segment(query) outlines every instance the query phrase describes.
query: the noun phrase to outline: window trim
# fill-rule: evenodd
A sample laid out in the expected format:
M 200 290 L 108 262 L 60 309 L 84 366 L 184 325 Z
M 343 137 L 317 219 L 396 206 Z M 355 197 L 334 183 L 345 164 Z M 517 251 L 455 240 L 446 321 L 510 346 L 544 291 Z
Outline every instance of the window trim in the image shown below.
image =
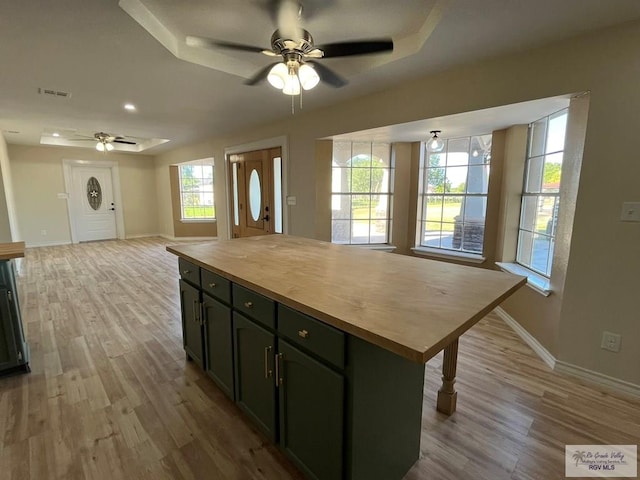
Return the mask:
M 453 260 L 461 260 L 472 263 L 481 264 L 486 261 L 486 257 L 480 254 L 475 254 L 467 252 L 433 247 L 427 247 L 422 246 L 410 248 L 414 254 L 421 256 L 432 257 Z
M 530 161 L 535 158 L 545 157 L 562 153 L 563 157 L 562 165 L 564 165 L 564 154 L 566 150 L 566 128 L 569 118 L 569 107 L 565 107 L 542 117 L 529 124 L 527 134 L 527 142 L 522 185 L 520 196 L 520 211 L 518 219 L 516 241 L 516 251 L 514 263 L 504 263 L 511 266 L 511 270 L 522 270 L 526 273 L 518 273 L 531 279 L 532 288 L 547 296 L 551 293 L 549 280 L 551 276 L 553 264 L 553 252 L 547 256 L 548 274 L 535 270 L 532 265 L 527 265 L 519 261 L 520 253 L 520 238 L 521 232 L 527 232 L 533 235 L 542 235 L 550 239 L 549 245 L 554 244 L 557 234 L 557 222 L 551 234 L 542 234 L 522 228 L 524 198 L 554 197 L 555 201 L 551 217 L 552 222 L 561 201 L 561 194 L 562 176 L 557 192 L 528 192 L 529 169 Z M 562 149 L 546 152 L 546 148 L 549 137 L 549 124 L 552 117 L 558 116 L 562 112 L 566 113 L 565 134 Z M 545 119 L 544 143 L 541 154 L 531 156 L 532 132 L 532 125 Z M 541 174 L 544 175 L 544 163 Z M 530 255 L 533 259 L 533 249 Z
M 177 164 L 178 186 L 178 194 L 180 205 L 180 216 L 179 221 L 182 223 L 217 223 L 217 215 L 215 203 L 215 166 L 213 158 L 206 158 L 204 159 L 196 160 Z M 185 206 L 183 202 L 183 193 L 184 193 L 182 181 L 183 176 L 182 173 L 182 168 L 186 166 L 194 166 L 211 167 L 212 171 L 212 189 L 213 201 L 212 205 L 214 214 L 210 217 L 198 217 L 192 218 L 184 217 Z
M 415 244 L 411 250 L 418 255 L 431 256 L 449 259 L 463 259 L 468 262 L 483 263 L 486 259 L 484 255 L 486 224 L 486 210 L 489 200 L 489 176 L 487 180 L 487 193 L 445 192 L 430 195 L 426 190 L 425 179 L 426 172 L 432 168 L 442 168 L 446 171 L 447 165 L 439 167 L 431 167 L 428 163 L 429 153 L 448 153 L 449 142 L 453 140 L 469 139 L 469 156 L 471 155 L 471 138 L 489 136 L 493 142 L 493 133 L 485 133 L 445 139 L 445 147 L 440 152 L 430 152 L 426 142 L 421 142 L 420 166 L 419 177 Z M 444 199 L 448 197 L 463 197 L 463 203 L 465 198 L 485 198 L 485 213 L 483 225 L 482 252 L 474 252 L 467 250 L 423 245 L 425 223 L 429 222 L 426 218 L 424 204 L 427 196 L 434 197 L 440 196 Z M 489 147 L 489 156 L 486 162 L 477 165 L 491 168 L 491 147 Z M 469 182 L 469 167 L 473 165 L 466 161 L 467 175 L 465 183 Z M 442 217 L 440 221 L 441 228 L 440 232 L 442 235 L 442 225 L 450 222 L 442 222 Z
M 550 283 L 550 279 L 518 263 L 514 262 L 494 262 L 502 271 L 513 274 L 527 277 L 527 286 L 542 295 L 548 297 L 553 292 Z
M 330 195 L 332 203 L 334 196 L 348 197 L 351 210 L 349 218 L 333 218 L 333 208 L 331 208 L 331 243 L 338 245 L 354 246 L 387 251 L 393 251 L 396 247 L 391 245 L 393 218 L 392 220 L 394 191 L 395 168 L 391 142 L 336 141 L 333 145 L 334 150 L 336 143 L 350 144 L 351 150 L 350 157 L 346 162 L 350 162 L 361 154 L 354 155 L 353 148 L 354 144 L 367 144 L 369 148 L 368 156 L 371 162 L 368 167 L 355 167 L 349 164 L 344 166 L 335 164 L 333 152 L 331 170 L 333 183 L 333 174 L 335 169 L 347 169 L 351 171 L 360 169 L 377 170 L 384 170 L 388 176 L 386 192 L 371 192 L 371 184 L 368 192 L 354 192 L 351 184 L 348 191 L 334 191 L 332 186 Z M 369 213 L 369 218 L 365 219 L 369 225 L 369 231 L 368 241 L 364 243 L 353 243 L 353 223 L 355 219 L 351 217 L 352 211 L 351 198 L 359 195 L 372 197 L 377 196 L 387 196 L 386 217 L 379 219 L 371 218 L 371 209 Z M 349 223 L 349 235 L 348 242 L 335 242 L 333 236 L 333 224 L 335 220 Z M 385 242 L 371 241 L 371 230 L 372 222 L 377 220 L 386 221 Z M 385 146 L 388 154 L 388 167 L 373 167 L 374 151 L 376 146 Z M 381 158 L 375 154 L 375 158 Z

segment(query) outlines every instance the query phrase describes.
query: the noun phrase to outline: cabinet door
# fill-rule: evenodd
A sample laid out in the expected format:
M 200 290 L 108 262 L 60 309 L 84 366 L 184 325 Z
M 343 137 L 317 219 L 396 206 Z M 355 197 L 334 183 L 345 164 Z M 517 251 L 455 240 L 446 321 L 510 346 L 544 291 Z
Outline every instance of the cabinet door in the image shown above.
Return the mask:
M 203 338 L 202 325 L 200 319 L 200 291 L 184 281 L 180 279 L 180 293 L 182 317 L 183 335 L 183 344 L 188 357 L 197 363 L 202 369 L 204 366 L 203 343 Z
M 310 477 L 320 480 L 333 480 L 343 478 L 344 377 L 279 338 L 278 345 L 279 401 L 280 443 L 286 452 Z
M 276 388 L 273 373 L 273 367 L 275 347 L 275 335 L 234 311 L 233 315 L 234 337 L 235 378 L 235 386 L 236 402 L 245 413 L 250 416 L 272 441 L 277 439 L 276 420 Z
M 205 336 L 205 369 L 209 375 L 229 397 L 233 398 L 233 342 L 231 309 L 227 306 L 204 293 L 203 298 L 203 313 Z

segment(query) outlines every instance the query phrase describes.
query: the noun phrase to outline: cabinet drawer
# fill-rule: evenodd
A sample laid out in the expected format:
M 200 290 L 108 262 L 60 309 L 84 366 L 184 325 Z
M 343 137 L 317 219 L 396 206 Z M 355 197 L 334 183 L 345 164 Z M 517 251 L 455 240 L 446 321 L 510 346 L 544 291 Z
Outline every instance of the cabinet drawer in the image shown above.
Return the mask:
M 340 368 L 344 368 L 345 346 L 345 333 L 339 330 L 283 305 L 278 304 L 278 332 L 289 339 L 293 343 L 317 355 L 321 358 Z
M 233 305 L 236 310 L 272 329 L 275 329 L 275 302 L 270 299 L 236 284 L 233 284 L 232 288 L 233 296 Z
M 201 268 L 201 285 L 203 291 L 228 304 L 231 304 L 231 282 L 227 279 L 217 274 Z
M 200 285 L 200 267 L 182 258 L 179 258 L 179 272 L 182 279 L 187 281 L 190 283 L 199 287 Z

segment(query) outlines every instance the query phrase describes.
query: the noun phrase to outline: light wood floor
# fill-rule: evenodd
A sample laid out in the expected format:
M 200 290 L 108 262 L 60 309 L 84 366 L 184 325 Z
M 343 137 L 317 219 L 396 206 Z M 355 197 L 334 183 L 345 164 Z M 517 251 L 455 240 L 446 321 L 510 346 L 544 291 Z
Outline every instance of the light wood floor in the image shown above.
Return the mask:
M 18 279 L 26 335 L 32 352 L 31 374 L 0 378 L 0 479 L 151 479 L 242 479 L 299 479 L 304 478 L 275 447 L 271 446 L 198 368 L 185 361 L 181 338 L 176 258 L 164 250 L 165 243 L 157 238 L 28 249 Z M 564 478 L 564 444 L 638 444 L 640 439 L 640 400 L 614 395 L 553 373 L 500 319 L 491 315 L 461 338 L 459 351 L 458 410 L 451 418 L 435 412 L 441 357 L 434 358 L 427 364 L 421 458 L 407 475 L 406 479 L 529 479 L 542 480 Z

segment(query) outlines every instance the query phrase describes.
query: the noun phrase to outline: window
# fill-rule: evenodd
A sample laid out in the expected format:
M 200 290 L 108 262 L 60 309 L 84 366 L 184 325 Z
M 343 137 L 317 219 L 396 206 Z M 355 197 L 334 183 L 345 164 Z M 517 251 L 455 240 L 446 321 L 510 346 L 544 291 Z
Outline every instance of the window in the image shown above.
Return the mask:
M 181 220 L 211 220 L 215 219 L 214 193 L 213 186 L 213 159 L 207 159 L 194 162 L 178 165 L 181 206 Z
M 560 199 L 560 185 L 568 110 L 564 109 L 529 125 L 527 156 L 525 166 L 517 249 L 516 262 L 548 278 L 550 276 L 556 232 L 557 218 Z
M 422 167 L 419 214 L 418 247 L 423 247 L 462 252 L 478 255 L 482 253 L 485 223 L 492 134 L 444 140 L 444 149 L 440 152 L 433 152 L 425 145 L 425 154 Z
M 343 244 L 385 244 L 389 242 L 391 190 L 393 169 L 389 144 L 357 142 L 334 142 L 333 148 L 332 189 L 332 242 Z

